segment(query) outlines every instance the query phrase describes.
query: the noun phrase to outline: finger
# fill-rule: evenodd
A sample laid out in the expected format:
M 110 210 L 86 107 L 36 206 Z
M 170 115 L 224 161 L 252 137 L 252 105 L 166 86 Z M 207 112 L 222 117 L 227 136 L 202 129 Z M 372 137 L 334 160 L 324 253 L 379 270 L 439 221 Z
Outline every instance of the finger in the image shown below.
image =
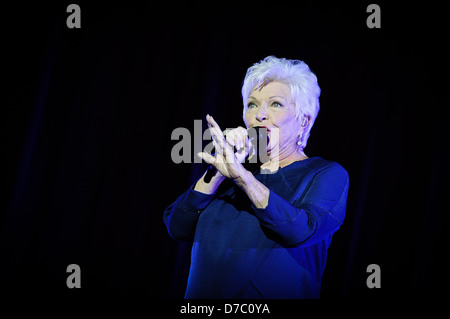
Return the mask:
M 213 139 L 213 142 L 214 146 L 219 154 L 223 154 L 223 150 L 226 143 L 225 143 L 224 139 L 219 136 L 219 131 L 214 127 L 210 127 L 210 132 Z
M 255 138 L 254 137 L 250 137 L 252 138 L 247 139 L 247 147 L 249 152 L 249 156 L 250 158 L 254 156 L 256 153 L 256 151 L 253 144 Z
M 227 162 L 234 162 L 234 157 L 235 159 L 233 146 L 232 146 L 227 142 L 225 137 L 220 127 L 217 123 L 213 118 L 212 116 L 208 115 L 207 116 L 207 120 L 210 125 L 211 125 L 210 129 L 213 136 L 215 136 L 214 140 L 215 140 L 219 147 L 219 152 L 221 152 L 221 155 L 225 156 Z
M 248 138 L 248 133 L 246 129 L 242 127 L 238 127 L 237 130 L 239 137 L 239 148 L 241 149 L 245 148 Z
M 229 144 L 224 140 L 223 147 L 223 155 L 225 158 L 227 163 L 234 163 L 235 161 L 234 147 Z
M 213 118 L 213 117 L 208 114 L 206 117 L 207 122 L 212 136 L 214 137 L 215 136 L 216 137 L 216 141 L 219 143 L 224 140 L 224 135 L 222 131 L 217 123 Z
M 212 116 L 208 115 L 207 116 L 207 122 L 213 127 L 217 129 L 218 134 L 217 136 L 223 139 L 224 137 L 224 136 L 220 127 L 217 123 L 213 118 Z
M 224 157 L 228 159 L 225 161 L 230 162 L 234 156 L 234 148 L 235 140 L 231 134 L 228 138 L 222 134 L 221 135 L 222 132 L 216 127 L 211 127 L 210 129 L 212 134 L 214 138 L 215 145 L 217 145 L 217 149 L 219 154 L 224 156 Z
M 210 164 L 214 164 L 215 160 L 215 157 L 205 152 L 200 152 L 196 155 L 205 161 L 206 163 Z
M 238 151 L 242 150 L 245 146 L 246 141 L 247 137 L 247 130 L 241 127 L 240 127 L 230 130 L 226 130 L 226 139 L 229 144 L 235 147 L 237 151 Z
M 238 149 L 236 153 L 234 153 L 240 156 L 244 153 L 245 153 L 246 149 L 245 151 L 245 148 L 240 148 L 242 149 Z
M 235 146 L 236 150 L 240 150 L 241 148 L 241 137 L 237 131 L 235 130 L 233 130 L 232 132 L 233 144 L 234 142 L 233 146 Z
M 224 156 L 224 152 L 223 147 L 222 148 L 216 140 L 216 138 L 214 138 L 213 143 L 213 145 L 215 150 L 215 154 Z
M 215 139 L 214 137 L 213 140 L 213 146 L 215 151 L 215 155 L 216 154 L 222 155 L 223 153 L 222 149 L 218 144 Z
M 252 142 L 253 138 L 249 139 L 248 137 L 246 140 L 246 147 L 249 151 L 250 150 L 252 146 Z
M 236 135 L 232 132 L 234 131 L 227 131 L 229 132 L 225 135 L 227 143 L 231 145 L 232 146 L 238 147 L 237 146 Z

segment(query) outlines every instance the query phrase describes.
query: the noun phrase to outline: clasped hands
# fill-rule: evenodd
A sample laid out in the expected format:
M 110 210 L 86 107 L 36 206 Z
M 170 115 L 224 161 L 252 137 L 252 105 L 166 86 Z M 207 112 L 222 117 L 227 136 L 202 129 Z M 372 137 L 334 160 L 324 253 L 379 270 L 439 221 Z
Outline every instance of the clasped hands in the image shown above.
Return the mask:
M 207 163 L 212 165 L 225 177 L 233 179 L 236 179 L 242 176 L 247 171 L 242 164 L 249 153 L 251 145 L 246 128 L 240 127 L 226 131 L 226 137 L 212 116 L 208 115 L 206 117 L 207 122 L 213 141 L 216 153 L 213 155 L 205 152 L 201 152 L 196 155 L 201 158 Z

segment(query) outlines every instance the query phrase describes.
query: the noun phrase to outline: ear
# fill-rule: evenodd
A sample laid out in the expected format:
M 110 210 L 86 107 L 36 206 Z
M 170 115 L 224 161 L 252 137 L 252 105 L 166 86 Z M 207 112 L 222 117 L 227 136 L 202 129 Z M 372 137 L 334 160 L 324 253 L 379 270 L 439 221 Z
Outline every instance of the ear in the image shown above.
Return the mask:
M 304 115 L 300 120 L 300 124 L 303 130 L 307 128 L 305 127 L 308 127 L 310 123 L 311 117 L 307 115 Z

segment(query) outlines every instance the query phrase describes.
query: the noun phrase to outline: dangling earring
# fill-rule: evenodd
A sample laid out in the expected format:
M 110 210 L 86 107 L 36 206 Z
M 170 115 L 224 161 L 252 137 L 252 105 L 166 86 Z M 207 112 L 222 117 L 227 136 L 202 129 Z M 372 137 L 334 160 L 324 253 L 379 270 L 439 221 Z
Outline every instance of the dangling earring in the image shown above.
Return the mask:
M 302 132 L 301 132 L 298 139 L 297 145 L 300 146 L 301 146 L 302 142 Z

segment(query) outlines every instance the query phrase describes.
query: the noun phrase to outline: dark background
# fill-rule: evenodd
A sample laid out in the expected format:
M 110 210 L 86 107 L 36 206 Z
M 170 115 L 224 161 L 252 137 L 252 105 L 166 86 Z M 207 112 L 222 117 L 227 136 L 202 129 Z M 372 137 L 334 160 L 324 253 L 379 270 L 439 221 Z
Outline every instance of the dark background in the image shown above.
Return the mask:
M 381 29 L 368 29 L 366 23 L 368 2 L 343 3 L 255 3 L 251 5 L 207 5 L 188 2 L 152 4 L 106 2 L 99 4 L 77 1 L 81 8 L 81 29 L 67 29 L 66 22 L 68 1 L 55 4 L 33 4 L 2 5 L 1 31 L 2 39 L 1 167 L 3 188 L 1 206 L 0 276 L 2 293 L 15 297 L 47 300 L 53 298 L 145 298 L 149 300 L 183 297 L 189 266 L 190 245 L 170 239 L 162 220 L 162 211 L 198 178 L 205 168 L 205 164 L 173 164 L 170 153 L 177 141 L 171 140 L 171 132 L 179 126 L 193 131 L 194 121 L 211 113 L 223 128 L 243 125 L 240 90 L 246 69 L 268 55 L 304 60 L 317 76 L 322 90 L 320 111 L 305 151 L 308 156 L 318 156 L 338 162 L 349 171 L 350 183 L 346 221 L 334 237 L 323 279 L 322 298 L 327 299 L 364 299 L 441 298 L 448 281 L 446 232 L 448 168 L 447 132 L 448 84 L 444 47 L 448 36 L 445 30 L 444 8 L 430 3 L 419 5 L 408 3 L 393 5 L 378 0 L 381 10 Z M 367 289 L 367 265 L 373 263 L 381 266 L 381 289 Z M 81 289 L 68 289 L 66 267 L 73 262 L 81 267 Z

